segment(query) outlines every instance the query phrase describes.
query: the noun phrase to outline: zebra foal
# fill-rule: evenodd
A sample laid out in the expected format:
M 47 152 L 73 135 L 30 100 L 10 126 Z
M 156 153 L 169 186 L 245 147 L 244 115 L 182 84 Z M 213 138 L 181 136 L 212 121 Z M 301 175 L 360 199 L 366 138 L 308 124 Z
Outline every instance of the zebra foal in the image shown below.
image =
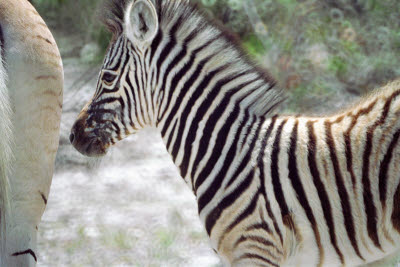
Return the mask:
M 389 84 L 351 108 L 331 116 L 317 117 L 273 115 L 272 111 L 282 101 L 281 92 L 270 77 L 244 56 L 243 52 L 227 33 L 211 22 L 185 0 L 110 0 L 105 8 L 104 22 L 114 35 L 103 64 L 95 94 L 80 114 L 72 129 L 70 140 L 77 150 L 88 156 L 102 156 L 111 145 L 146 126 L 153 126 L 159 129 L 166 146 L 185 181 L 197 197 L 199 214 L 214 247 L 227 266 L 359 266 L 390 258 L 400 250 L 400 180 L 398 174 L 400 156 L 398 142 L 400 135 L 399 111 L 400 107 L 400 81 Z

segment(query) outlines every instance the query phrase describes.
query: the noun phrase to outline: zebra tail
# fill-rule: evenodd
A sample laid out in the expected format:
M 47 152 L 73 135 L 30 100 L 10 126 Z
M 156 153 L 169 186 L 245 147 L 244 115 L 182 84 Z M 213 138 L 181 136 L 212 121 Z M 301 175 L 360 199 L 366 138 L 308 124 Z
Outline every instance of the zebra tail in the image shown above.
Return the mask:
M 12 126 L 11 119 L 12 111 L 8 88 L 7 87 L 7 75 L 5 66 L 5 62 L 3 57 L 4 52 L 0 42 L 0 257 L 0 266 L 3 266 L 3 262 L 6 254 L 6 218 L 10 212 L 9 193 L 9 183 L 8 176 L 10 172 L 11 161 L 13 157 L 12 148 Z

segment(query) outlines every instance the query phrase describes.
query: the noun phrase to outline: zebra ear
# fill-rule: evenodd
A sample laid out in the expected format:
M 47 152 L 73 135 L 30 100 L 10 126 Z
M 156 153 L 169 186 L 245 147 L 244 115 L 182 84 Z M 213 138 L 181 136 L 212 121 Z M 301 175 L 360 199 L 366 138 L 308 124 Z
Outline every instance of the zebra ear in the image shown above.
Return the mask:
M 151 42 L 154 38 L 158 30 L 158 16 L 155 8 L 151 0 L 137 0 L 132 3 L 128 7 L 126 12 L 125 23 L 126 34 L 129 39 L 134 43 L 142 46 L 147 44 Z

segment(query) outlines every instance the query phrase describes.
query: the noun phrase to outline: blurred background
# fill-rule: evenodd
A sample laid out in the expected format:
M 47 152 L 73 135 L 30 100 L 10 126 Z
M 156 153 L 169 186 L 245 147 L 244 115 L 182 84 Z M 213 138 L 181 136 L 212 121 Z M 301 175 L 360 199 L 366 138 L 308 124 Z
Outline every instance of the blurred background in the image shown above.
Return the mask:
M 60 147 L 56 162 L 56 171 L 47 208 L 40 227 L 39 244 L 39 266 L 194 266 L 198 267 L 221 266 L 218 259 L 209 247 L 207 238 L 198 218 L 195 198 L 179 176 L 155 129 L 148 129 L 120 143 L 102 160 L 87 159 L 73 150 L 68 141 L 69 131 L 79 111 L 94 93 L 97 77 L 110 37 L 97 18 L 100 0 L 31 0 L 54 34 L 63 58 L 65 71 L 64 106 L 62 121 Z M 400 76 L 400 1 L 396 0 L 192 0 L 206 13 L 239 36 L 243 47 L 260 65 L 265 67 L 278 82 L 279 86 L 286 89 L 288 98 L 281 111 L 287 113 L 325 114 L 341 108 L 374 89 Z

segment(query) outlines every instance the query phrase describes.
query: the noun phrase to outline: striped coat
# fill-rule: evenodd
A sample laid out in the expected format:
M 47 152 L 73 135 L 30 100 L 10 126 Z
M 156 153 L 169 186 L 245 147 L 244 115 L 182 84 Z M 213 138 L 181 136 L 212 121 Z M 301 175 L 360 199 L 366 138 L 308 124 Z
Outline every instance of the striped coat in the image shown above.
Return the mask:
M 314 117 L 273 115 L 272 111 L 281 101 L 281 91 L 271 77 L 249 60 L 227 32 L 208 19 L 185 0 L 110 0 L 103 19 L 114 35 L 103 64 L 95 94 L 82 111 L 72 129 L 70 139 L 76 149 L 87 156 L 102 156 L 115 143 L 146 126 L 154 126 L 159 130 L 168 150 L 182 177 L 197 197 L 199 214 L 214 248 L 228 266 L 357 266 L 390 257 L 400 249 L 399 196 L 400 192 L 398 171 L 399 151 L 397 144 L 400 132 L 397 113 L 400 106 L 400 82 L 395 82 L 379 90 L 353 107 L 330 117 Z

